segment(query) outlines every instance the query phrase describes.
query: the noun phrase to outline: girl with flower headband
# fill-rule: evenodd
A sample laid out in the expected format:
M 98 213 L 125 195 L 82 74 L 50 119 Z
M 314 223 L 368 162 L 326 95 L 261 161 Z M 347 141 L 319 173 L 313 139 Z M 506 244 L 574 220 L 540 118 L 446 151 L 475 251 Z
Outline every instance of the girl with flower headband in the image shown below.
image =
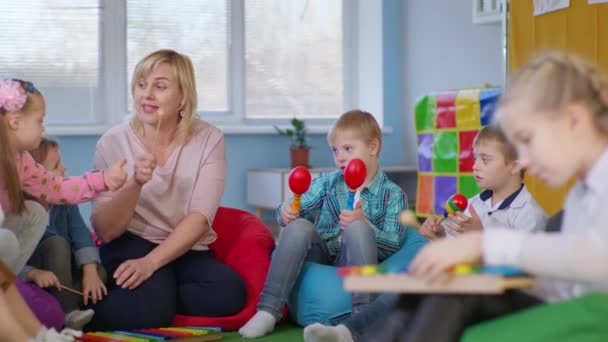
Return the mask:
M 50 204 L 75 204 L 90 200 L 107 190 L 114 191 L 120 189 L 126 180 L 128 174 L 123 170 L 124 160 L 104 171 L 93 172 L 77 177 L 66 178 L 48 171 L 42 166 L 36 163 L 27 151 L 37 148 L 44 132 L 43 121 L 45 114 L 45 102 L 41 93 L 29 82 L 9 79 L 0 81 L 0 206 L 7 214 L 4 226 L 14 232 L 18 242 L 18 255 L 6 260 L 14 272 L 19 272 L 31 255 L 47 226 L 48 217 L 43 207 L 34 201 L 25 201 L 25 194 Z

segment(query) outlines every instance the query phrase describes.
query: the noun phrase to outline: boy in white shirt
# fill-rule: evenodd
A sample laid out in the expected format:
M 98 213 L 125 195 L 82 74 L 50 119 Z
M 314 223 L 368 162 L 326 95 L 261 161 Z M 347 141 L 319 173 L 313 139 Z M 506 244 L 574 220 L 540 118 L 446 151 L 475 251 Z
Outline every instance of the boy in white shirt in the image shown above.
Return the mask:
M 528 191 L 523 182 L 524 171 L 517 159 L 517 152 L 498 128 L 491 126 L 481 128 L 474 140 L 473 147 L 474 158 L 473 173 L 478 186 L 486 190 L 469 199 L 469 205 L 465 211 L 456 213 L 443 220 L 435 216 L 428 217 L 419 230 L 421 234 L 431 239 L 435 239 L 446 236 L 456 236 L 468 231 L 482 230 L 486 227 L 496 227 L 529 232 L 543 231 L 547 222 L 547 215 Z M 337 326 L 331 327 L 317 323 L 307 326 L 304 330 L 304 338 L 306 342 L 343 342 L 359 340 L 374 323 L 396 304 L 399 298 L 398 294 L 388 293 L 381 295 L 364 309 Z M 388 322 L 378 322 L 384 324 Z
M 475 138 L 473 151 L 475 160 L 473 167 L 473 174 L 478 186 L 485 190 L 470 199 L 468 207 L 464 212 L 451 215 L 443 222 L 435 217 L 431 217 L 426 220 L 420 229 L 421 234 L 431 239 L 447 235 L 456 236 L 467 231 L 481 230 L 485 227 L 500 227 L 532 232 L 542 231 L 546 225 L 547 215 L 528 191 L 523 182 L 524 171 L 517 159 L 517 152 L 497 127 L 488 126 L 481 129 Z

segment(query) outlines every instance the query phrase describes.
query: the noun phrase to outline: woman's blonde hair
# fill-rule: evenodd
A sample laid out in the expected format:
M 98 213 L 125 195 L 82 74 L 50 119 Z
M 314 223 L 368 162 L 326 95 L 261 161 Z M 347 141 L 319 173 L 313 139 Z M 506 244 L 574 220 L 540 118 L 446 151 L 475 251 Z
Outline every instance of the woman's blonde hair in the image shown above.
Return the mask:
M 16 164 L 16 156 L 9 138 L 9 131 L 5 119 L 5 115 L 9 112 L 4 108 L 0 106 L 0 175 L 7 190 L 10 207 L 5 209 L 12 213 L 21 213 L 25 208 L 25 200 Z M 27 97 L 24 106 L 18 111 L 26 113 L 31 105 L 33 96 L 38 96 L 42 97 L 42 94 L 35 88 L 31 82 L 14 79 L 24 88 Z
M 196 115 L 197 107 L 197 95 L 194 68 L 190 58 L 177 52 L 172 50 L 165 49 L 153 52 L 146 56 L 136 65 L 131 83 L 131 93 L 134 94 L 135 87 L 140 80 L 145 77 L 158 65 L 162 63 L 166 63 L 171 66 L 179 87 L 184 97 L 183 106 L 180 107 L 179 119 L 175 139 L 182 144 L 187 142 L 193 132 L 193 122 Z M 143 135 L 143 123 L 134 114 L 131 124 L 134 130 L 139 134 Z
M 598 67 L 576 56 L 561 52 L 548 52 L 532 60 L 514 74 L 510 79 L 499 103 L 499 114 L 501 107 L 508 105 L 513 100 L 523 96 L 528 100 L 532 110 L 542 112 L 558 112 L 567 105 L 576 103 L 585 106 L 593 115 L 594 124 L 602 134 L 608 136 L 608 78 L 600 71 Z
M 332 144 L 336 136 L 337 132 L 349 131 L 353 132 L 368 145 L 373 139 L 377 139 L 379 144 L 378 154 L 380 152 L 382 144 L 382 139 L 381 130 L 376 120 L 372 114 L 368 112 L 356 109 L 347 112 L 341 115 L 339 119 L 333 123 L 329 130 L 327 138 L 329 144 Z

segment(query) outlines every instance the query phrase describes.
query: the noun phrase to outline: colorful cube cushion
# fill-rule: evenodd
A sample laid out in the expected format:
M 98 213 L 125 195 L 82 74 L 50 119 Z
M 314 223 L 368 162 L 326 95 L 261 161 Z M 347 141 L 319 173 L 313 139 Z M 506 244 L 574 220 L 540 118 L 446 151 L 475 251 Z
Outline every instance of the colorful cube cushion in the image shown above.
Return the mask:
M 418 146 L 418 186 L 416 206 L 416 215 L 421 216 L 439 215 L 443 214 L 445 202 L 448 198 L 456 193 L 461 193 L 468 197 L 476 195 L 480 190 L 477 186 L 472 173 L 474 160 L 473 155 L 473 140 L 480 128 L 490 123 L 494 113 L 494 107 L 500 95 L 500 88 L 483 88 L 481 89 L 467 89 L 434 93 L 424 96 L 417 101 L 414 111 Z

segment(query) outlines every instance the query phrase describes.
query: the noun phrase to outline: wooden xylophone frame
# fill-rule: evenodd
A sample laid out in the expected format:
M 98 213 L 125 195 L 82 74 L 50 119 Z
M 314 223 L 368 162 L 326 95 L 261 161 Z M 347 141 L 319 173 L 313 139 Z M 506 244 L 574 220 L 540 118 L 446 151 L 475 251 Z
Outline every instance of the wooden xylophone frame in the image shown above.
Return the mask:
M 506 276 L 484 274 L 443 274 L 436 278 L 431 280 L 427 280 L 419 278 L 403 273 L 385 273 L 387 274 L 363 275 L 351 275 L 344 277 L 344 287 L 347 291 L 356 292 L 380 292 L 403 293 L 434 294 L 501 294 L 509 289 L 532 288 L 535 284 L 535 278 L 527 276 L 504 277 Z

